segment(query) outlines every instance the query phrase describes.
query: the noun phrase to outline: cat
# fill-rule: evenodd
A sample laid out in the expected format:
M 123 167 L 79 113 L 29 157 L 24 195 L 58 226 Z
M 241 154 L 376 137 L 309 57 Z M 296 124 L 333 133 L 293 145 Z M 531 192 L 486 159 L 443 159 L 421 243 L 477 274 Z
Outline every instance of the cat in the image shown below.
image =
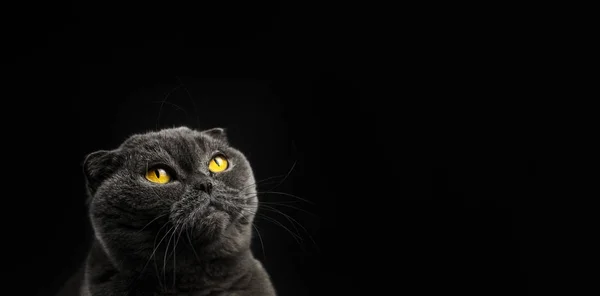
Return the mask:
M 172 295 L 213 296 L 219 295 L 238 296 L 275 296 L 276 292 L 270 276 L 260 261 L 255 259 L 251 251 L 252 225 L 258 205 L 256 185 L 251 166 L 242 152 L 230 146 L 225 130 L 221 128 L 198 130 L 183 126 L 130 135 L 117 149 L 95 151 L 86 156 L 83 163 L 88 199 L 88 212 L 94 235 L 94 239 L 86 259 L 80 292 L 82 296 L 117 296 L 124 295 L 139 296 Z

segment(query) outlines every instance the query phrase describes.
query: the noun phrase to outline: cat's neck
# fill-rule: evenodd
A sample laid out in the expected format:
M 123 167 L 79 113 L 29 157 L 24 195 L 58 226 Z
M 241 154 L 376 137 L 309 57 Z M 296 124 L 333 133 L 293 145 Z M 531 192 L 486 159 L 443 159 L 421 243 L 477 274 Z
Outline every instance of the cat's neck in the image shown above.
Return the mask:
M 159 260 L 147 260 L 143 264 L 139 261 L 132 261 L 120 266 L 115 266 L 99 243 L 95 240 L 87 261 L 87 272 L 95 281 L 100 280 L 110 281 L 116 277 L 125 278 L 129 281 L 138 282 L 143 285 L 152 287 L 166 293 L 171 292 L 177 292 L 196 291 L 210 289 L 220 289 L 244 281 L 252 271 L 249 267 L 254 266 L 254 259 L 250 250 L 246 249 L 236 253 L 210 258 L 193 256 L 185 252 L 179 252 L 174 262 L 171 256 L 167 261 L 163 257 L 155 258 Z M 132 262 L 138 262 L 134 266 Z

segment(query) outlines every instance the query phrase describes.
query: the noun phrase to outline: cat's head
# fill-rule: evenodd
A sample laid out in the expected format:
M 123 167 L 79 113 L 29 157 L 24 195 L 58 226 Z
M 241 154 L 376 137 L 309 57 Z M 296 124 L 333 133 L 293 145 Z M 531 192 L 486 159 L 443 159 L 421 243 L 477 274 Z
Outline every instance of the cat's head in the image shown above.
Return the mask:
M 106 250 L 117 259 L 137 255 L 148 257 L 150 252 L 160 252 L 160 245 L 167 245 L 166 240 L 172 238 L 170 244 L 174 244 L 174 237 L 188 243 L 206 246 L 205 251 L 210 247 L 226 252 L 235 252 L 248 247 L 252 230 L 251 226 L 257 206 L 256 186 L 251 167 L 244 154 L 229 145 L 224 129 L 218 128 L 201 131 L 180 127 L 130 136 L 118 149 L 107 151 L 97 151 L 88 155 L 83 163 L 89 197 L 89 213 L 96 237 Z

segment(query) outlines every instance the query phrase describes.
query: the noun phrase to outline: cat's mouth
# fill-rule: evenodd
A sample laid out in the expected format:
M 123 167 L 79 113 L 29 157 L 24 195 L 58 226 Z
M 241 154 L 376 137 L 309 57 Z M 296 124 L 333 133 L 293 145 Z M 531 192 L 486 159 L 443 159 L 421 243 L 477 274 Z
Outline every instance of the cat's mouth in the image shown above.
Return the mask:
M 188 229 L 189 234 L 200 237 L 211 238 L 224 232 L 232 223 L 234 216 L 229 212 L 227 206 L 214 197 L 207 194 L 201 194 L 194 197 L 185 198 L 176 203 L 172 206 L 170 218 L 173 224 L 181 225 Z
M 230 214 L 211 206 L 206 207 L 208 208 L 195 210 L 190 216 L 188 225 L 191 229 L 192 235 L 201 238 L 213 239 L 224 233 L 231 224 Z

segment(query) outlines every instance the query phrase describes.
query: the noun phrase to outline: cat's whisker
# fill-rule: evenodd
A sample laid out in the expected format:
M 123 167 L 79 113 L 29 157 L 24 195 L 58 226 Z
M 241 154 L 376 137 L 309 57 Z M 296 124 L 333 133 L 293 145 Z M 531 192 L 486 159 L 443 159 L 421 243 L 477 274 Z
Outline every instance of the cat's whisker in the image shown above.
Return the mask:
M 278 178 L 285 177 L 285 175 L 278 175 L 274 176 L 268 177 L 267 178 L 257 181 L 254 183 L 244 186 L 243 187 L 239 189 L 239 191 L 243 191 L 249 188 L 255 187 L 259 185 L 266 185 L 272 182 L 278 182 L 277 180 L 273 180 L 273 179 Z
M 254 186 L 265 182 L 277 178 L 285 177 L 285 174 L 281 174 L 283 175 L 277 175 L 265 178 L 257 181 L 253 184 L 248 185 L 247 187 Z
M 160 274 L 158 266 L 156 260 L 156 256 L 154 251 L 151 257 L 153 259 L 155 270 L 155 274 L 159 283 L 159 284 L 163 289 L 166 284 L 167 283 L 163 283 L 160 278 Z M 172 225 L 162 238 L 158 244 L 157 246 L 155 242 L 156 247 L 155 248 L 155 252 L 159 248 L 163 240 L 168 236 L 171 231 L 174 231 L 175 225 L 173 227 Z M 167 251 L 166 249 L 165 252 Z
M 155 253 L 164 239 L 172 229 L 172 227 L 167 230 L 158 245 L 156 243 L 156 239 L 157 239 L 159 235 L 161 230 L 169 224 L 164 224 L 159 230 L 156 235 L 153 242 L 153 247 L 154 249 L 152 254 L 150 255 L 148 260 L 152 260 L 155 271 L 155 275 L 159 284 L 159 285 L 162 289 L 163 285 L 160 279 L 158 268 L 158 266 L 156 262 L 156 258 Z
M 179 224 L 176 224 L 175 227 L 174 231 L 172 232 L 168 241 L 163 259 L 163 279 L 166 284 L 166 264 L 167 254 L 169 253 L 169 249 L 171 241 L 179 226 Z
M 316 215 L 306 210 L 292 205 L 275 202 L 265 202 L 259 201 L 261 202 L 250 203 L 247 205 L 252 206 L 258 205 L 259 207 L 264 206 L 269 206 L 269 205 L 285 207 L 294 209 L 300 211 L 301 211 L 312 216 L 316 217 Z M 298 201 L 289 201 L 292 202 L 300 202 Z
M 258 218 L 262 218 L 274 223 L 279 226 L 281 227 L 289 233 L 296 241 L 299 245 L 303 240 L 302 238 L 299 234 L 295 233 L 285 226 L 279 221 L 271 217 L 264 215 L 260 213 L 256 213 L 256 217 Z
M 285 201 L 270 201 L 272 202 L 262 201 L 256 203 L 271 204 L 282 205 L 290 203 L 300 203 L 303 201 L 295 200 L 289 200 Z
M 181 231 L 185 228 L 185 224 L 180 221 L 176 221 L 175 223 L 176 227 L 180 232 L 181 234 Z M 173 251 L 169 251 L 167 257 L 172 256 L 170 255 L 174 252 Z M 177 243 L 177 239 L 173 242 Z
M 306 199 L 289 193 L 273 191 L 257 191 L 255 195 L 253 196 L 257 196 L 261 194 L 274 194 L 279 195 L 292 197 L 304 202 L 308 203 L 312 205 L 315 205 L 315 203 L 311 201 Z M 247 197 L 251 197 L 254 195 L 247 195 Z
M 285 214 L 284 214 L 280 211 L 273 209 L 267 208 L 265 208 L 263 209 L 270 210 L 273 212 L 281 214 L 288 220 L 298 235 L 299 236 L 300 236 L 300 232 L 294 223 L 288 218 L 289 216 Z M 295 219 L 293 220 L 296 221 L 297 224 L 299 224 Z M 300 225 L 305 231 L 306 233 L 306 230 Z M 307 233 L 308 235 L 308 232 Z
M 288 178 L 292 171 L 295 167 L 297 163 L 295 160 L 290 169 L 287 173 L 283 175 L 279 175 L 268 177 L 264 179 L 259 180 L 252 184 L 250 184 L 241 188 L 240 191 L 242 191 L 248 188 L 260 185 L 265 185 L 267 184 L 262 183 L 276 178 L 284 177 L 283 178 L 275 187 L 274 187 L 268 190 L 273 190 L 279 186 Z
M 255 229 L 257 232 L 258 237 L 261 244 L 261 248 L 263 255 L 263 257 L 266 261 L 266 256 L 265 252 L 264 245 L 261 235 L 257 226 L 253 223 L 252 224 L 252 225 Z
M 263 215 L 257 211 L 250 211 L 252 210 L 245 208 L 243 208 L 239 210 L 238 214 L 243 214 L 244 210 L 254 215 L 258 218 L 259 217 L 263 218 L 271 222 L 272 222 L 281 227 L 290 233 L 295 239 L 298 243 L 303 240 L 300 236 L 299 234 L 293 232 L 288 228 L 284 226 L 281 222 L 271 217 L 264 215 Z
M 261 194 L 273 194 L 287 196 L 292 197 L 310 204 L 313 205 L 315 205 L 315 203 L 311 201 L 293 194 L 288 193 L 284 192 L 270 191 L 259 191 L 256 193 Z
M 301 245 L 296 237 L 303 241 L 300 231 L 296 226 L 296 224 L 304 231 L 318 251 L 318 246 L 316 242 L 307 229 L 299 222 L 295 219 L 289 215 L 271 206 L 267 205 L 261 205 L 261 202 L 256 202 L 259 206 L 258 208 L 244 205 L 240 206 L 243 210 L 241 211 L 246 211 L 256 216 L 277 224 L 285 229 L 289 232 L 292 233 L 298 243 Z M 274 217 L 270 217 L 258 212 L 260 209 L 279 214 L 283 216 L 292 226 L 296 232 L 294 233 L 289 229 L 285 227 L 278 221 Z M 296 207 L 291 207 L 303 211 L 311 215 L 311 213 L 304 210 Z
M 166 224 L 165 224 L 158 230 L 156 235 L 155 236 L 153 247 L 153 251 L 150 255 L 147 261 L 139 273 L 139 274 L 135 281 L 132 281 L 131 285 L 133 285 L 140 278 L 150 262 L 153 258 L 160 245 L 169 232 L 172 228 L 172 227 L 168 230 L 167 231 L 161 240 L 159 242 L 157 247 L 156 242 L 156 241 L 162 229 L 163 229 L 168 225 Z
M 264 209 L 280 214 L 286 218 L 295 229 L 299 232 L 295 225 L 296 224 L 300 227 L 301 227 L 303 231 L 307 234 L 309 238 L 312 242 L 314 246 L 318 251 L 318 246 L 314 239 L 310 234 L 308 230 L 300 223 L 295 219 L 289 215 L 279 210 L 274 208 L 267 205 L 263 205 Z
M 295 167 L 297 163 L 295 160 L 290 169 L 282 180 L 275 186 L 268 190 L 269 191 L 271 191 L 277 188 L 278 187 L 288 178 Z
M 162 217 L 166 216 L 169 213 L 165 213 L 165 214 L 160 215 L 153 219 L 142 228 L 136 232 L 138 232 L 138 233 L 142 231 L 153 222 L 161 218 Z
M 293 223 L 293 222 L 288 219 L 288 222 L 290 222 L 296 231 L 295 233 L 291 232 L 288 228 L 284 227 L 282 223 L 276 219 L 272 217 L 270 217 L 262 213 L 257 212 L 259 211 L 254 211 L 254 212 L 247 209 L 245 210 L 256 216 L 257 215 L 261 215 L 263 219 L 264 218 L 268 218 L 269 220 L 270 221 L 275 223 L 287 230 L 301 240 L 303 240 L 300 235 L 298 230 L 294 224 Z M 267 210 L 285 215 L 286 214 L 281 213 L 272 209 L 264 208 L 262 209 Z
M 188 240 L 188 241 L 197 260 L 200 261 L 200 257 L 197 253 L 195 249 L 191 240 L 191 238 L 189 234 L 189 228 L 186 228 L 186 233 Z
M 183 230 L 183 227 L 181 227 L 178 234 L 175 244 L 173 248 L 173 289 L 175 289 L 176 283 L 176 260 L 176 253 L 177 253 L 176 249 L 179 241 L 181 237 L 181 234 Z

